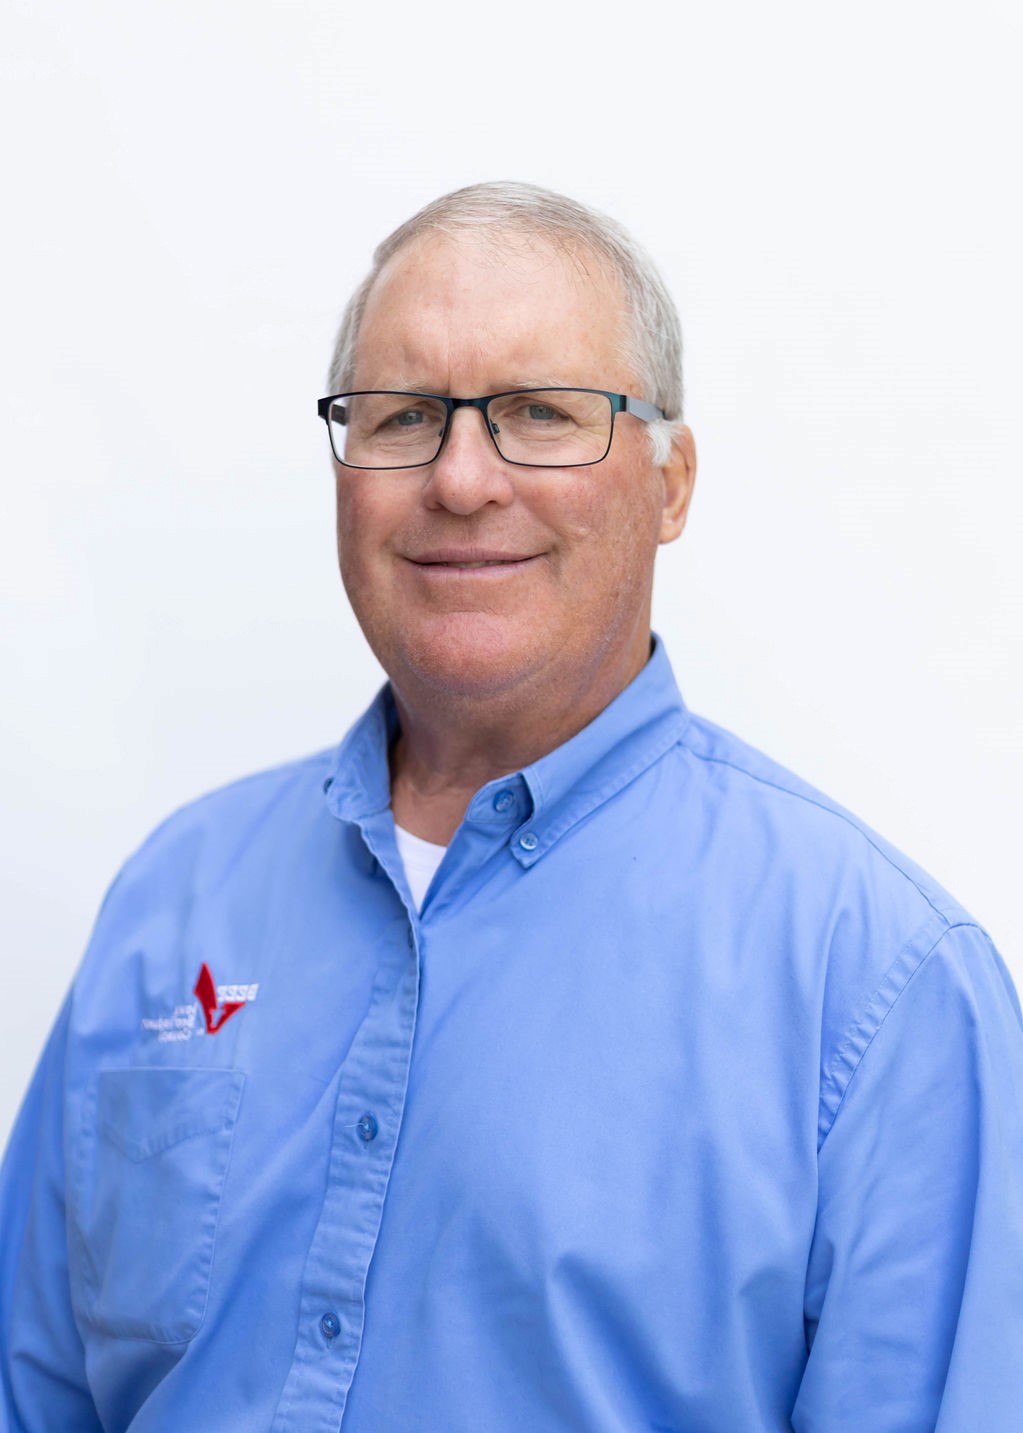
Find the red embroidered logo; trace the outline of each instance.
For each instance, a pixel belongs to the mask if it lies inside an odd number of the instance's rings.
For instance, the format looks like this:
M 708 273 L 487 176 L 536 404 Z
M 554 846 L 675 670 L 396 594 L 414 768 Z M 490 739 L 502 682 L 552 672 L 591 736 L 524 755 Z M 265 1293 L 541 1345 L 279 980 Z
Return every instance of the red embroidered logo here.
M 231 1016 L 246 1003 L 246 999 L 225 999 L 222 1003 L 218 1001 L 218 992 L 208 965 L 203 962 L 193 990 L 202 1007 L 205 1019 L 206 1032 L 211 1035 L 217 1033 Z M 236 993 L 229 986 L 226 993 Z

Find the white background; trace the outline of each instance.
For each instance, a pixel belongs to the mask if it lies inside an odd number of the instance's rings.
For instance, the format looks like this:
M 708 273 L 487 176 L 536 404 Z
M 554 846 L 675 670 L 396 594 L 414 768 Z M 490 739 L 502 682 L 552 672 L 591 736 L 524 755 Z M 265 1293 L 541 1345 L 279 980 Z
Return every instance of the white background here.
M 523 178 L 563 190 L 624 220 L 662 264 L 684 316 L 689 420 L 696 433 L 701 473 L 685 539 L 661 555 L 656 617 L 689 705 L 745 736 L 856 811 L 940 878 L 989 928 L 1021 982 L 1023 929 L 1017 898 L 1023 777 L 1021 734 L 1020 228 L 1018 222 L 1020 20 L 1017 5 L 748 5 L 452 5 L 89 0 L 90 4 L 7 3 L 0 45 L 0 131 L 5 135 L 0 557 L 3 656 L 0 1013 L 0 1136 L 2 1140 L 109 880 L 160 817 L 215 784 L 337 741 L 381 680 L 344 603 L 335 567 L 327 438 L 314 413 L 339 312 L 380 237 L 432 196 L 482 178 Z

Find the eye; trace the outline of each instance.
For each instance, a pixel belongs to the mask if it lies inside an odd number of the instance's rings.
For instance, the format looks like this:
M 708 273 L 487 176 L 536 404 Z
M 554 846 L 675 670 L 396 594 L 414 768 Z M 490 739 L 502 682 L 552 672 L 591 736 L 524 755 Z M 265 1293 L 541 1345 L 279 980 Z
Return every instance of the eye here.
M 539 398 L 526 398 L 515 404 L 505 416 L 521 426 L 548 429 L 574 422 L 573 414 L 560 405 L 556 406 Z
M 368 431 L 381 438 L 409 438 L 421 435 L 429 427 L 432 431 L 445 422 L 444 409 L 428 401 L 420 401 L 400 407 L 400 400 L 391 395 L 381 395 L 382 402 L 371 404 L 366 413 Z

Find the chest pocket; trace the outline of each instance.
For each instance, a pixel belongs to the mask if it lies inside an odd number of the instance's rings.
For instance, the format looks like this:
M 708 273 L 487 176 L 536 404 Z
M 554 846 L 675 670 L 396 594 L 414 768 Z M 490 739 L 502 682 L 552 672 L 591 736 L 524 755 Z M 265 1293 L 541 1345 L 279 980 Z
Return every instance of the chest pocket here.
M 86 1320 L 107 1333 L 171 1343 L 187 1341 L 196 1333 L 205 1315 L 220 1203 L 244 1078 L 243 1072 L 211 1069 L 138 1068 L 103 1071 L 99 1076 L 91 1138 L 87 1138 L 76 1190 L 75 1210 Z

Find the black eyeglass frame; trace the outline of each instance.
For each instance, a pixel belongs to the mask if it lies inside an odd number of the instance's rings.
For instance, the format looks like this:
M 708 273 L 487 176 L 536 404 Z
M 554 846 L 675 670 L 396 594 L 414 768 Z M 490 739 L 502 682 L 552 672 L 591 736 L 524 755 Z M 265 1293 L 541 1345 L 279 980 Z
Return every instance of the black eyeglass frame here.
M 332 453 L 339 465 L 363 471 L 401 471 L 430 465 L 439 458 L 449 431 L 454 411 L 459 408 L 475 408 L 482 413 L 485 428 L 502 460 L 515 466 L 565 468 L 596 465 L 607 457 L 613 441 L 615 416 L 625 411 L 647 423 L 667 418 L 660 408 L 646 400 L 629 395 L 592 388 L 554 385 L 550 387 L 508 390 L 472 398 L 460 398 L 431 393 L 405 390 L 358 390 L 325 396 L 317 401 L 317 414 L 326 424 Z M 607 398 L 611 405 L 611 421 L 607 446 L 602 456 L 584 463 L 564 464 L 532 464 L 506 458 L 500 449 L 487 410 L 491 400 L 534 393 L 554 393 L 559 392 L 580 392 L 596 394 Z M 336 453 L 331 428 L 330 405 L 339 399 L 369 395 L 373 393 L 382 393 L 402 397 L 429 399 L 442 403 L 447 413 L 436 451 L 431 459 L 420 463 L 372 467 L 347 462 Z

